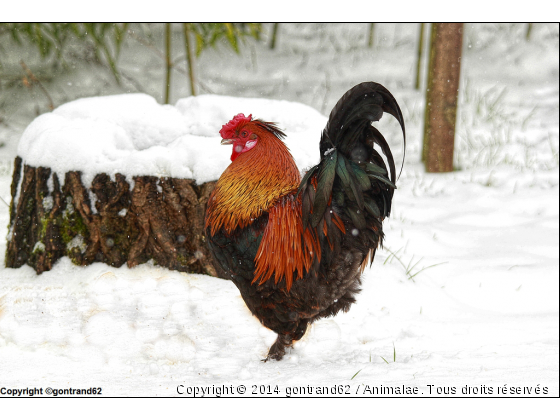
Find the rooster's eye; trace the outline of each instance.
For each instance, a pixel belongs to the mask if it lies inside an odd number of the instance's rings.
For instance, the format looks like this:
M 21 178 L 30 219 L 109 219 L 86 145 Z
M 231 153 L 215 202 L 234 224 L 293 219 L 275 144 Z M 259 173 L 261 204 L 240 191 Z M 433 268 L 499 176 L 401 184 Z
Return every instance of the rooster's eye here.
M 247 131 L 242 131 L 241 134 L 242 137 L 247 137 L 248 133 Z

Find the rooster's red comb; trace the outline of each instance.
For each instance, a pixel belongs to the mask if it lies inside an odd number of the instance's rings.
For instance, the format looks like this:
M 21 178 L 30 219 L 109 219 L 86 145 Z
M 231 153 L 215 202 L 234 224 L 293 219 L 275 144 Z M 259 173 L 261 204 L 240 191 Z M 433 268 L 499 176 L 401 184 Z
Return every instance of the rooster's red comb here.
M 223 125 L 221 130 L 219 132 L 222 138 L 227 139 L 232 138 L 235 134 L 235 130 L 238 125 L 242 122 L 250 122 L 252 119 L 252 113 L 246 118 L 244 114 L 240 113 L 227 123 L 227 124 Z

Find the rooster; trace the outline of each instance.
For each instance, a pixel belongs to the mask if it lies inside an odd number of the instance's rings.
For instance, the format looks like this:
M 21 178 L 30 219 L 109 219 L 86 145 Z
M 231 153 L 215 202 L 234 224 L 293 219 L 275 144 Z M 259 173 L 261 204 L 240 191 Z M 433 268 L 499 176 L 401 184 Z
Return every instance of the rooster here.
M 383 242 L 382 221 L 389 215 L 396 181 L 394 160 L 387 142 L 378 130 L 371 125 L 386 112 L 394 116 L 400 124 L 406 146 L 405 127 L 401 111 L 393 95 L 383 85 L 365 81 L 345 93 L 331 112 L 319 144 L 321 162 L 306 172 L 302 179 L 292 156 L 282 139 L 286 136 L 276 124 L 238 114 L 220 129 L 223 145 L 232 145 L 231 163 L 218 180 L 208 202 L 205 223 L 205 235 L 219 275 L 235 284 L 247 306 L 263 325 L 279 334 L 264 360 L 281 360 L 294 341 L 301 339 L 309 325 L 317 319 L 348 311 L 360 289 L 361 275 L 368 262 L 372 263 L 377 249 Z M 388 167 L 381 154 L 386 156 Z

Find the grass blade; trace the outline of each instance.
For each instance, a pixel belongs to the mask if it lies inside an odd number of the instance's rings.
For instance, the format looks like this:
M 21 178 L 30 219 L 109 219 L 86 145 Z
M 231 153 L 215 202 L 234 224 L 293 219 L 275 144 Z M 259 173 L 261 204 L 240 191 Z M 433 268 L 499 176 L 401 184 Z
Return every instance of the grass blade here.
M 360 373 L 362 369 L 361 369 L 355 373 L 352 377 L 351 380 L 352 380 Z

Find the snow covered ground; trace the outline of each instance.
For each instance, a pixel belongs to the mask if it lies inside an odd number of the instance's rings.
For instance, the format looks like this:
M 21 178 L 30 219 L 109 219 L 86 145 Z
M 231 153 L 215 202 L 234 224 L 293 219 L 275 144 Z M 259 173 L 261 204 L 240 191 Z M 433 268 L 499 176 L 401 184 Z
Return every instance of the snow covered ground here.
M 217 129 L 238 111 L 266 117 L 244 106 L 264 104 L 296 141 L 291 147 L 300 165 L 307 166 L 318 157 L 319 133 L 311 134 L 326 120 L 309 107 L 326 115 L 340 96 L 355 84 L 369 79 L 384 84 L 396 97 L 404 113 L 408 140 L 407 159 L 395 194 L 393 215 L 386 223 L 386 246 L 363 276 L 363 290 L 350 312 L 315 323 L 282 362 L 261 363 L 276 336 L 252 317 L 233 284 L 213 277 L 180 273 L 147 264 L 131 269 L 96 264 L 78 268 L 65 258 L 50 271 L 37 276 L 31 268 L 0 269 L 0 389 L 74 389 L 101 388 L 104 396 L 182 396 L 229 394 L 259 395 L 263 392 L 280 396 L 340 392 L 355 395 L 387 395 L 390 389 L 424 395 L 559 396 L 559 111 L 558 25 L 535 25 L 530 42 L 524 40 L 524 25 L 466 25 L 456 149 L 457 172 L 427 175 L 419 162 L 424 96 L 412 88 L 417 24 L 376 25 L 376 48 L 364 48 L 367 24 L 325 25 L 319 30 L 312 25 L 282 25 L 276 51 L 250 41 L 239 56 L 223 48 L 203 52 L 196 71 L 204 87 L 201 93 L 292 101 L 300 104 L 239 100 L 240 110 L 230 109 L 233 100 L 210 97 L 183 99 L 189 92 L 183 75 L 174 74 L 172 106 L 162 108 L 145 96 L 138 97 L 159 116 L 122 141 L 122 150 L 135 154 L 138 166 L 154 163 L 142 156 L 138 139 L 162 138 L 162 130 L 176 131 L 171 153 L 158 153 L 161 174 L 197 173 L 205 180 L 226 165 L 231 149 L 219 147 Z M 45 84 L 57 106 L 80 97 L 137 92 L 138 86 L 161 102 L 162 66 L 158 56 L 129 40 L 119 66 L 137 83 L 116 87 L 109 72 L 77 62 L 74 70 L 58 74 Z M 22 134 L 33 119 L 36 106 L 45 111 L 42 95 L 10 85 L 1 91 L 0 154 L 0 196 L 9 201 L 12 162 L 18 151 L 29 159 L 52 159 L 44 151 L 24 147 L 26 139 L 37 146 L 38 131 Z M 402 154 L 398 124 L 388 115 L 379 124 L 399 160 Z M 37 119 L 45 121 L 56 115 L 75 121 L 94 109 L 91 101 L 79 112 L 69 104 Z M 9 215 L 6 205 L 0 208 L 0 254 L 4 256 Z M 197 124 L 174 127 L 165 113 L 175 113 L 176 121 L 186 121 L 185 115 L 196 115 Z M 196 159 L 181 149 L 190 135 L 198 145 Z M 194 168 L 208 149 L 215 155 L 215 164 Z M 129 112 L 130 119 L 112 113 L 115 123 L 132 126 L 138 115 Z M 60 171 L 72 164 L 60 145 Z M 122 108 L 122 115 L 143 105 L 138 102 Z M 118 168 L 100 157 L 95 163 Z M 34 57 L 24 50 L 29 66 Z M 49 134 L 52 141 L 68 139 Z

